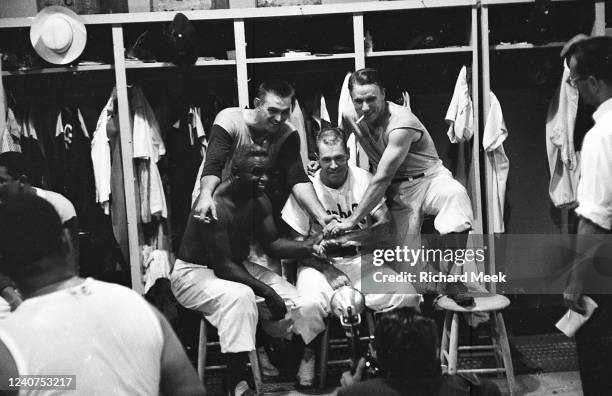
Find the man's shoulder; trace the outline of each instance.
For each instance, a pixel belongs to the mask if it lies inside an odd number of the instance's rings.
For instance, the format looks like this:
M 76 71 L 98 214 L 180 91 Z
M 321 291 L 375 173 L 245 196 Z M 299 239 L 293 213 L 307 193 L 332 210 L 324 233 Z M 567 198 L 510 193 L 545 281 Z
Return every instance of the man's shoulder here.
M 244 122 L 243 114 L 242 113 L 242 109 L 238 107 L 232 107 L 221 110 L 215 117 L 214 124 L 219 126 L 225 129 L 229 134 L 235 126 L 241 122 Z
M 381 378 L 377 378 L 361 382 L 342 388 L 338 391 L 338 396 L 358 396 L 362 395 L 367 396 L 373 395 L 382 396 L 399 396 L 402 394 L 390 386 L 387 381 Z
M 373 175 L 368 171 L 364 169 L 357 166 L 351 165 L 349 165 L 349 176 L 358 180 L 369 180 Z
M 419 119 L 412 112 L 409 108 L 395 104 L 395 103 L 387 101 L 389 112 L 389 119 L 387 127 L 387 131 L 389 132 L 396 129 L 413 129 L 419 131 L 425 131 L 425 128 Z

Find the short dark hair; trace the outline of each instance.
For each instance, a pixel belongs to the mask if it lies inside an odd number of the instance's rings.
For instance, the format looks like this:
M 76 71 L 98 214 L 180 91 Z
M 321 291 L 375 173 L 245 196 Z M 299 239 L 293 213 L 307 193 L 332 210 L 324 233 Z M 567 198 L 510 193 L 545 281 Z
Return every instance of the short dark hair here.
M 412 308 L 400 308 L 382 315 L 377 325 L 374 343 L 377 359 L 383 371 L 388 375 L 406 377 L 430 377 L 439 373 L 440 365 L 437 354 L 438 342 L 438 336 L 435 322 L 431 319 L 421 316 Z
M 355 84 L 360 85 L 366 85 L 371 84 L 378 85 L 381 89 L 385 88 L 380 78 L 377 70 L 372 68 L 363 68 L 352 73 L 349 79 L 348 86 L 349 91 L 352 92 L 353 88 Z
M 27 163 L 23 154 L 18 152 L 5 152 L 0 154 L 0 165 L 6 168 L 9 175 L 15 180 L 24 175 L 29 178 L 29 169 Z
M 295 91 L 293 87 L 287 81 L 281 80 L 268 80 L 261 83 L 258 87 L 256 96 L 261 100 L 265 100 L 266 94 L 271 93 L 283 98 L 291 97 L 292 106 L 295 101 Z
M 349 153 L 347 145 L 347 141 L 345 132 L 339 128 L 327 128 L 320 131 L 317 136 L 316 140 L 317 152 L 319 151 L 318 144 L 323 144 L 331 146 L 333 145 L 340 144 L 344 149 L 347 154 Z
M 50 203 L 43 199 L 22 189 L 12 188 L 8 185 L 0 188 L 0 241 L 0 272 L 4 273 L 18 282 L 28 276 L 32 275 L 33 264 L 39 260 L 51 254 L 62 250 L 62 225 L 58 213 Z
M 606 36 L 598 36 L 574 43 L 570 48 L 568 52 L 568 59 L 574 56 L 576 60 L 576 70 L 580 77 L 584 77 L 593 76 L 606 82 L 607 84 L 612 85 L 612 37 Z
M 254 144 L 245 144 L 247 145 L 238 146 L 235 150 L 232 159 L 231 175 L 236 175 L 249 168 L 250 163 L 250 159 L 254 157 L 267 157 L 268 153 L 264 148 L 258 145 Z

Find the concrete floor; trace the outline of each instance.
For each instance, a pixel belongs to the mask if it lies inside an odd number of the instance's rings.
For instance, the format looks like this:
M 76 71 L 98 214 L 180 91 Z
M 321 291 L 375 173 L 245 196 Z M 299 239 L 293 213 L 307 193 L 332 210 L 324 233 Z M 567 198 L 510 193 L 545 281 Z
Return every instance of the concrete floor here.
M 557 372 L 538 374 L 529 374 L 516 376 L 516 383 L 515 396 L 548 396 L 552 395 L 559 396 L 582 396 L 581 383 L 578 371 L 571 371 L 569 372 Z M 292 391 L 286 392 L 268 393 L 265 395 L 282 396 L 293 396 L 308 395 L 331 396 L 336 394 L 337 388 L 320 391 L 315 390 L 306 392 Z M 508 389 L 505 379 L 501 378 L 493 378 L 492 380 L 499 386 L 504 396 L 509 395 Z

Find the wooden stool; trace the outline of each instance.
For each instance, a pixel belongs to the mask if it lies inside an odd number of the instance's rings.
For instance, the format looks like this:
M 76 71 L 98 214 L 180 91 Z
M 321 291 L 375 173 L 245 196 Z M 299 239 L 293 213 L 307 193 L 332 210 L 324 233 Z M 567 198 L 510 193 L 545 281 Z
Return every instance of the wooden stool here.
M 474 298 L 476 304 L 471 307 L 463 307 L 456 304 L 454 300 L 446 296 L 442 296 L 435 302 L 435 306 L 446 311 L 441 343 L 440 360 L 442 365 L 447 365 L 449 374 L 453 375 L 459 373 L 505 373 L 511 396 L 514 394 L 514 387 L 515 383 L 512 360 L 505 325 L 501 311 L 511 303 L 505 296 L 495 294 Z M 493 345 L 471 346 L 458 346 L 459 318 L 459 313 L 473 313 L 475 312 L 490 312 L 491 337 Z M 470 350 L 493 350 L 498 367 L 494 368 L 470 369 L 457 369 L 458 351 L 468 351 Z
M 330 316 L 334 315 L 330 313 L 326 319 L 326 329 L 323 333 L 321 343 L 321 349 L 319 359 L 319 388 L 321 389 L 325 387 L 327 372 L 327 367 L 330 362 L 328 361 L 328 357 L 331 340 L 330 339 Z M 369 337 L 360 337 L 360 341 L 372 339 L 374 337 L 375 325 L 373 311 L 367 309 L 363 316 L 365 319 L 368 327 Z M 342 361 L 335 361 L 332 363 L 344 363 L 349 360 L 344 360 Z M 336 339 L 334 341 L 343 342 Z
M 206 321 L 203 316 L 200 323 L 197 370 L 203 385 L 205 382 L 205 369 L 221 369 L 226 367 L 225 365 L 213 366 L 206 366 L 206 352 L 208 346 L 218 345 L 218 342 L 207 342 L 207 334 Z M 263 382 L 259 364 L 258 356 L 256 350 L 251 350 L 248 354 L 255 385 L 256 394 L 260 394 L 262 390 L 262 386 Z

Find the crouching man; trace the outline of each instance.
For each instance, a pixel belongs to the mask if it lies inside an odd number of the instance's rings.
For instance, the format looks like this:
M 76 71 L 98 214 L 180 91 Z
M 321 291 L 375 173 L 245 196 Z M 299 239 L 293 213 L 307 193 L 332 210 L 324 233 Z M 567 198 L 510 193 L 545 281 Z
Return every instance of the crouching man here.
M 255 335 L 258 318 L 263 319 L 262 327 L 272 335 L 286 334 L 293 327 L 293 332 L 300 334 L 309 318 L 303 317 L 303 312 L 311 309 L 300 304 L 295 287 L 273 272 L 259 265 L 246 261 L 250 243 L 254 240 L 261 243 L 267 255 L 277 258 L 303 258 L 311 256 L 315 247 L 315 237 L 300 242 L 278 238 L 269 200 L 264 192 L 267 180 L 267 152 L 257 145 L 246 145 L 238 148 L 235 152 L 230 176 L 217 188 L 213 196 L 217 217 L 215 222 L 204 222 L 197 218 L 197 212 L 193 208 L 188 220 L 178 256 L 171 277 L 173 291 L 178 301 L 187 308 L 201 311 L 209 322 L 218 329 L 221 351 L 227 358 L 229 390 L 238 396 L 252 394 L 245 380 L 244 375 L 249 351 L 255 350 Z
M 302 386 L 312 386 L 314 378 L 314 349 L 309 346 L 317 335 L 326 329 L 324 319 L 330 311 L 329 302 L 334 289 L 346 284 L 350 285 L 365 292 L 365 301 L 367 307 L 376 311 L 386 311 L 405 306 L 417 307 L 422 299 L 410 283 L 384 284 L 384 290 L 372 290 L 369 280 L 365 289 L 362 280 L 373 278 L 366 267 L 361 265 L 362 256 L 355 246 L 360 245 L 375 245 L 390 237 L 392 230 L 389 213 L 383 198 L 356 226 L 354 230 L 333 240 L 324 241 L 327 256 L 334 256 L 330 260 L 332 265 L 314 259 L 302 261 L 303 266 L 298 269 L 297 288 L 304 305 L 316 310 L 308 314 L 313 318 L 308 322 L 309 326 L 302 335 L 306 346 L 298 373 L 298 383 Z M 349 156 L 344 133 L 340 128 L 322 130 L 317 139 L 317 152 L 320 169 L 313 177 L 313 186 L 318 197 L 328 214 L 335 215 L 342 219 L 350 216 L 352 211 L 359 205 L 370 183 L 372 175 L 363 169 L 347 165 Z M 290 197 L 282 211 L 282 218 L 295 232 L 303 237 L 319 234 L 320 228 L 294 198 Z M 387 275 L 395 274 L 394 270 L 386 266 L 376 267 L 376 272 Z

